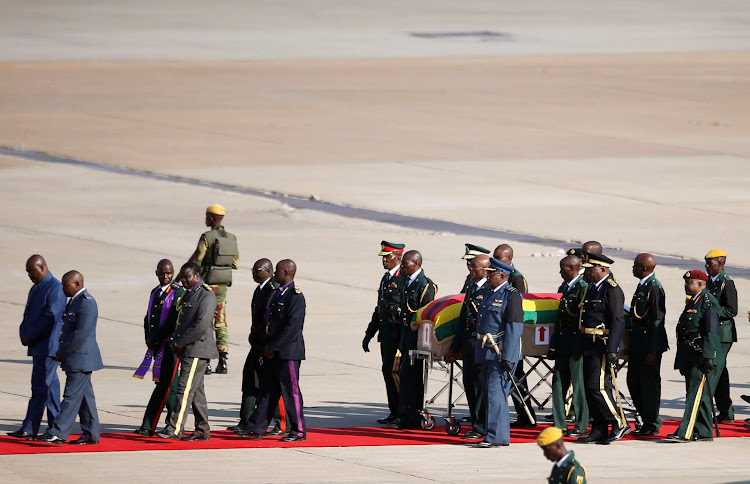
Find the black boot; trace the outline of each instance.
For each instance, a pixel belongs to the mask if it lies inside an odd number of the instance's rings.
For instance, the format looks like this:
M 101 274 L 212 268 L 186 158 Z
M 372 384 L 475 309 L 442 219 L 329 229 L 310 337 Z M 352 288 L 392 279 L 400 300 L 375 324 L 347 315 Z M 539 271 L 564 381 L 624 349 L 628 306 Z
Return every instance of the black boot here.
M 227 374 L 227 360 L 228 356 L 227 352 L 220 352 L 219 355 L 219 359 L 217 367 L 215 371 L 215 373 L 220 374 Z
M 204 373 L 205 375 L 209 375 L 213 372 L 212 371 L 211 365 L 209 360 L 209 364 L 208 362 L 206 369 Z

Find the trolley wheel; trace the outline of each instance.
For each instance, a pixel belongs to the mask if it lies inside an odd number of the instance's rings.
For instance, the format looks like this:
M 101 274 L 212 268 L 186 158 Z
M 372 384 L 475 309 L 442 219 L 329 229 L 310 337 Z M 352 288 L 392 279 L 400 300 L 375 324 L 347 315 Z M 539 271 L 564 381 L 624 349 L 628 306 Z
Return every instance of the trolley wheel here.
M 451 436 L 455 436 L 459 434 L 461 429 L 460 421 L 454 419 L 451 421 L 446 423 L 446 433 Z
M 433 429 L 435 426 L 435 421 L 433 417 L 429 415 L 425 416 L 423 416 L 421 423 L 421 428 L 428 431 Z

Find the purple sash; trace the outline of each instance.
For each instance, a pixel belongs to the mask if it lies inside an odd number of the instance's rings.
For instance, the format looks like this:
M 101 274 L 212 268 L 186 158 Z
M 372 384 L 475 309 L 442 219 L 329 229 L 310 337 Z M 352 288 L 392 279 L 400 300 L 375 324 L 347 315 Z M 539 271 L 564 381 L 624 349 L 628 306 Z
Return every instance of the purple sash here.
M 157 382 L 160 381 L 161 365 L 164 354 L 164 349 L 170 338 L 166 338 L 157 344 L 160 344 L 156 351 L 148 349 L 142 362 L 132 377 L 136 378 L 143 379 L 150 367 L 153 360 L 153 381 Z M 174 292 L 171 284 L 167 289 L 167 296 L 164 301 L 161 310 L 159 323 L 160 328 L 165 322 L 174 299 Z M 147 321 L 151 321 L 151 310 L 158 288 L 151 292 L 148 306 L 147 315 Z

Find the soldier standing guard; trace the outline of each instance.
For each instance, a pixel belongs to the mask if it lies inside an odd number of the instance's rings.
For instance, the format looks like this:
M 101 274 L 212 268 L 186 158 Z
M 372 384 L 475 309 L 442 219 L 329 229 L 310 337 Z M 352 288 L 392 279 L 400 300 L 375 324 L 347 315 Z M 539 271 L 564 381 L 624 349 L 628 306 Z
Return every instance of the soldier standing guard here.
M 642 420 L 642 426 L 633 434 L 637 436 L 650 436 L 657 433 L 662 424 L 659 414 L 661 393 L 661 380 L 660 373 L 662 354 L 669 348 L 664 323 L 666 309 L 664 289 L 653 273 L 657 263 L 653 255 L 643 253 L 635 257 L 632 273 L 640 282 L 632 298 L 629 315 L 632 326 L 628 351 L 627 385 L 635 407 Z
M 220 205 L 211 205 L 206 210 L 205 225 L 211 229 L 201 235 L 197 247 L 190 260 L 200 266 L 202 280 L 211 287 L 217 298 L 217 304 L 213 322 L 216 343 L 219 354 L 219 360 L 215 373 L 227 374 L 228 342 L 229 344 L 226 316 L 226 302 L 227 288 L 232 284 L 232 271 L 239 268 L 239 254 L 235 235 L 226 231 L 222 224 L 226 209 Z M 210 361 L 205 370 L 206 375 L 211 373 Z
M 624 420 L 615 394 L 613 378 L 614 368 L 618 362 L 620 345 L 624 331 L 624 295 L 622 290 L 609 274 L 609 268 L 614 261 L 606 256 L 600 254 L 588 253 L 587 260 L 583 265 L 586 269 L 585 274 L 588 285 L 585 289 L 580 316 L 581 326 L 584 334 L 583 355 L 583 372 L 588 406 L 593 422 L 590 434 L 577 440 L 582 443 L 609 443 L 621 438 L 632 430 Z
M 734 319 L 738 312 L 738 298 L 734 281 L 728 276 L 724 270 L 727 254 L 722 250 L 717 249 L 709 252 L 705 257 L 705 265 L 709 278 L 707 285 L 707 289 L 713 299 L 713 305 L 720 320 L 719 334 L 722 356 L 722 365 L 717 368 L 719 378 L 714 396 L 719 414 L 717 418 L 719 422 L 730 422 L 734 420 L 734 411 L 730 394 L 730 385 L 728 372 L 726 364 L 726 360 L 733 343 L 737 341 L 737 334 Z
M 669 434 L 668 438 L 681 442 L 688 442 L 696 440 L 713 440 L 712 424 L 713 416 L 712 404 L 710 396 L 715 388 L 719 378 L 718 368 L 723 364 L 723 354 L 720 349 L 719 320 L 706 287 L 708 275 L 698 269 L 684 273 L 686 295 L 688 299 L 677 326 L 677 348 L 674 367 L 685 377 L 687 391 L 683 420 L 675 433 Z
M 579 327 L 579 301 L 587 284 L 580 275 L 581 259 L 574 255 L 568 255 L 560 261 L 560 272 L 563 282 L 557 291 L 561 296 L 557 322 L 551 338 L 548 358 L 555 360 L 552 387 L 553 415 L 555 427 L 562 429 L 564 434 L 576 437 L 584 435 L 588 428 L 589 415 L 583 377 L 583 337 Z M 567 431 L 566 393 L 571 383 L 573 388 L 572 403 L 576 413 L 576 423 L 574 429 Z
M 389 424 L 396 420 L 398 413 L 398 396 L 399 388 L 398 373 L 401 357 L 397 357 L 401 320 L 400 315 L 401 297 L 406 280 L 402 273 L 401 266 L 401 261 L 405 245 L 382 241 L 381 250 L 378 255 L 382 257 L 382 265 L 386 271 L 381 280 L 378 290 L 378 304 L 373 312 L 371 320 L 367 327 L 362 343 L 362 347 L 365 352 L 369 352 L 369 342 L 377 332 L 381 353 L 381 369 L 385 385 L 389 412 L 389 416 L 376 420 L 381 424 Z
M 477 445 L 483 448 L 508 446 L 510 442 L 510 421 L 508 405 L 508 397 L 511 391 L 513 367 L 522 358 L 520 340 L 523 329 L 523 311 L 521 294 L 507 283 L 513 267 L 491 257 L 490 267 L 486 269 L 488 274 L 487 288 L 478 311 L 477 334 L 475 341 L 475 362 L 481 365 L 481 377 L 486 397 L 486 438 Z

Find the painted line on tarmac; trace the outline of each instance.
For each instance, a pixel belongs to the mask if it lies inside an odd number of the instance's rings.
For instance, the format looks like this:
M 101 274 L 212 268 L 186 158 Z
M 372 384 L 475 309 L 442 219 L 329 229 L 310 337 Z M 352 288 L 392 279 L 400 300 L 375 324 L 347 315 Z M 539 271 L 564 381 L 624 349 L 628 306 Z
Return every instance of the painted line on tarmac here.
M 499 239 L 505 242 L 515 242 L 533 244 L 567 250 L 576 244 L 568 241 L 463 224 L 447 221 L 398 214 L 336 204 L 315 199 L 252 188 L 207 181 L 178 176 L 161 174 L 144 170 L 138 170 L 43 153 L 0 146 L 0 155 L 15 157 L 34 161 L 88 168 L 115 174 L 126 175 L 155 180 L 201 187 L 254 196 L 279 202 L 299 210 L 313 210 L 344 217 L 388 224 L 419 231 L 442 232 L 465 236 L 484 237 Z M 654 254 L 659 265 L 685 270 L 690 270 L 704 267 L 704 261 L 671 255 L 660 255 Z M 728 274 L 737 278 L 750 279 L 750 268 L 726 265 L 725 269 Z M 607 249 L 607 256 L 633 260 L 639 252 L 621 249 Z

